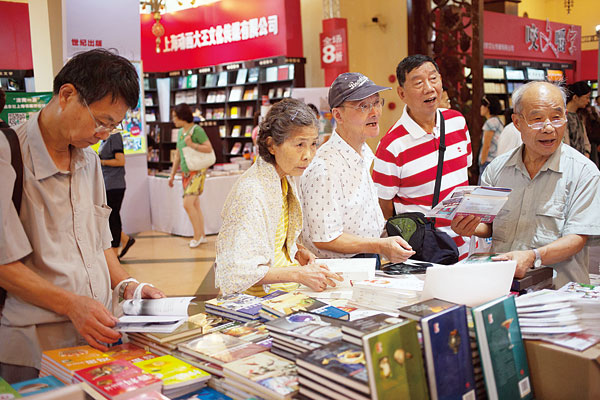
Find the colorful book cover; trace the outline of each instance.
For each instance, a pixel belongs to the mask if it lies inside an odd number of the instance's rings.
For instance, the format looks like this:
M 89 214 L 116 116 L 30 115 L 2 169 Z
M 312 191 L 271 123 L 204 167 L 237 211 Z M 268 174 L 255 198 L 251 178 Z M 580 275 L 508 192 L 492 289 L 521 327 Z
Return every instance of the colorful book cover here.
M 74 375 L 74 379 L 78 381 L 82 381 L 87 383 L 107 397 L 112 398 L 120 395 L 126 392 L 153 390 L 160 390 L 162 383 L 160 379 L 151 374 L 146 373 L 138 367 L 127 361 L 121 360 L 115 360 L 110 362 L 77 371 Z
M 5 400 L 10 400 L 20 398 L 22 397 L 11 385 L 2 378 L 0 376 L 0 399 Z
M 35 395 L 61 387 L 66 385 L 53 376 L 47 376 L 43 377 L 25 381 L 12 384 L 12 387 L 23 397 Z
M 222 367 L 226 377 L 231 377 L 238 380 L 241 378 L 243 383 L 248 383 L 256 389 L 264 393 L 273 392 L 280 396 L 290 396 L 298 391 L 298 377 L 296 363 L 270 353 L 260 353 L 249 357 L 226 364 Z
M 236 337 L 248 342 L 258 342 L 263 340 L 267 338 L 269 334 L 267 329 L 265 325 L 261 322 L 257 321 L 252 321 L 241 324 L 237 324 L 228 328 L 219 331 L 225 334 Z
M 341 341 L 337 341 L 320 347 L 305 353 L 296 361 L 299 368 L 306 369 L 362 392 L 368 394 L 370 391 L 368 384 L 368 377 L 366 365 L 365 354 L 362 347 L 354 344 Z
M 473 370 L 473 365 L 467 324 L 466 309 L 464 305 L 454 305 L 453 307 L 431 315 L 425 318 L 421 322 L 430 393 L 431 399 L 452 399 L 475 398 L 475 380 Z
M 533 398 L 529 376 L 528 364 L 522 339 L 514 297 L 510 296 L 505 296 L 472 309 L 473 317 L 488 395 L 490 400 L 499 399 L 529 399 Z
M 263 297 L 259 297 L 241 293 L 236 293 L 219 297 L 205 302 L 205 307 L 208 309 L 223 309 L 233 313 L 251 317 L 257 317 L 262 306 L 261 303 L 266 300 L 272 299 L 279 296 L 288 293 L 280 290 L 277 290 Z
M 198 313 L 188 318 L 188 320 L 171 333 L 145 333 L 144 335 L 150 339 L 159 343 L 163 343 L 172 342 L 177 340 L 208 333 L 214 330 L 218 330 L 222 326 L 228 326 L 232 323 L 222 317 L 203 313 Z
M 338 319 L 347 320 L 349 319 L 349 313 L 341 309 L 330 305 L 327 305 L 322 307 L 310 310 L 310 312 L 316 314 Z
M 43 353 L 43 357 L 64 369 L 71 371 L 75 371 L 84 368 L 108 362 L 113 360 L 110 356 L 88 345 L 75 347 L 44 351 Z
M 229 362 L 267 350 L 265 347 L 252 343 L 247 342 L 243 340 L 233 336 L 226 335 L 220 332 L 214 332 L 180 345 L 180 350 L 184 352 L 189 352 L 201 358 L 207 358 L 211 361 L 220 364 Z
M 232 400 L 230 397 L 217 391 L 214 388 L 206 387 L 199 390 L 192 392 L 180 397 L 173 399 L 174 400 Z
M 417 335 L 417 325 L 415 321 L 406 321 L 399 324 L 392 325 L 379 331 L 363 336 L 363 342 L 365 353 L 372 399 L 377 400 L 392 400 L 403 398 L 414 400 L 421 399 L 428 399 L 427 385 L 421 349 Z
M 402 319 L 391 316 L 387 314 L 380 313 L 373 315 L 364 318 L 353 320 L 351 324 L 346 324 L 342 326 L 342 332 L 354 336 L 361 337 L 366 334 L 373 332 L 388 326 L 402 322 Z
M 398 314 L 403 317 L 418 321 L 433 314 L 435 314 L 451 308 L 456 306 L 458 304 L 434 298 L 416 303 L 408 306 L 403 307 L 398 310 Z
M 312 342 L 317 342 L 325 344 L 335 341 L 341 340 L 342 336 L 341 327 L 341 323 L 334 319 L 303 312 L 297 312 L 290 315 L 266 322 L 267 329 L 286 335 L 308 340 Z
M 174 357 L 170 355 L 166 355 L 149 360 L 142 361 L 134 364 L 144 371 L 153 375 L 162 380 L 165 389 L 177 387 L 192 383 L 204 381 L 209 379 L 211 375 L 204 371 Z
M 288 315 L 296 311 L 304 311 L 306 312 L 327 306 L 325 303 L 314 298 L 310 297 L 303 293 L 298 291 L 287 293 L 274 299 L 266 300 L 262 302 L 262 308 L 279 316 Z
M 133 363 L 140 361 L 151 359 L 157 357 L 157 355 L 140 347 L 130 343 L 125 343 L 116 346 L 110 347 L 106 353 L 108 355 L 114 359 L 118 359 L 122 360 L 129 361 Z

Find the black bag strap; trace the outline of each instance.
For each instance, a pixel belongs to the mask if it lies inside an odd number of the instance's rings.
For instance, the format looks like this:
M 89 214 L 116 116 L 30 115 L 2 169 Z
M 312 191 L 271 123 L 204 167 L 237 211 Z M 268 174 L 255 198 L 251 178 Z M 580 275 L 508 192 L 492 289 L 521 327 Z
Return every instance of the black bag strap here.
M 16 177 L 12 197 L 13 202 L 18 214 L 20 214 L 20 210 L 23 188 L 23 165 L 20 144 L 16 132 L 10 128 L 0 129 L 5 134 L 11 150 L 11 164 L 16 173 Z
M 444 154 L 446 149 L 445 142 L 445 121 L 441 111 L 439 111 L 440 121 L 440 138 L 438 154 L 438 161 L 436 179 L 434 189 L 433 199 L 432 204 L 432 208 L 438 204 L 439 200 L 440 191 L 443 172 L 443 166 Z

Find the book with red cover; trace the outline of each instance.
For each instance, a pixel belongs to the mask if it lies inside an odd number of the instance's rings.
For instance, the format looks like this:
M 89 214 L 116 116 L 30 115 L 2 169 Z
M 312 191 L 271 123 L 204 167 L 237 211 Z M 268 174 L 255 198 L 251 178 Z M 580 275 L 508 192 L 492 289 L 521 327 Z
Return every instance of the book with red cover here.
M 113 400 L 129 399 L 142 393 L 149 392 L 154 390 L 160 392 L 162 387 L 162 381 L 153 375 L 145 372 L 128 361 L 120 360 L 116 360 L 110 362 L 77 371 L 74 375 L 74 381 L 79 382 L 86 382 L 106 397 Z
M 111 357 L 115 359 L 129 361 L 133 363 L 150 359 L 158 357 L 159 356 L 143 348 L 130 343 L 124 343 L 119 345 L 110 347 L 105 353 Z

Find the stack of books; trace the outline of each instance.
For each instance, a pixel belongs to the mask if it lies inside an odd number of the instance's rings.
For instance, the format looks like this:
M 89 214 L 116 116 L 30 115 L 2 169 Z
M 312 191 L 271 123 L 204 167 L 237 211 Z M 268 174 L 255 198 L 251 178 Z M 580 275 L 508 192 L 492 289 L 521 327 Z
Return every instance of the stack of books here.
M 337 399 L 369 400 L 371 394 L 363 347 L 343 341 L 337 341 L 302 354 L 296 361 L 299 377 L 299 394 L 312 399 L 332 398 Z
M 87 345 L 82 346 L 45 351 L 42 355 L 40 377 L 52 375 L 59 379 L 62 383 L 69 384 L 72 382 L 72 378 L 75 371 L 85 368 L 105 363 L 111 361 L 115 360 L 106 354 Z
M 469 338 L 466 309 L 465 305 L 460 305 L 437 299 L 431 299 L 401 308 L 398 312 L 400 316 L 419 322 L 422 336 L 422 344 L 427 373 L 430 396 L 432 400 L 450 398 L 475 398 L 475 379 L 473 370 L 472 353 Z M 452 374 L 447 373 L 454 370 Z
M 267 322 L 266 326 L 272 339 L 272 345 L 271 352 L 290 360 L 295 360 L 297 356 L 306 351 L 314 349 L 329 343 L 341 340 L 342 336 L 342 321 L 334 318 L 329 318 L 303 312 L 296 312 L 284 318 L 280 318 Z
M 360 308 L 372 309 L 378 311 L 394 313 L 400 308 L 417 301 L 418 297 L 417 285 L 422 285 L 422 281 L 418 280 L 391 278 L 378 278 L 354 282 L 353 289 L 352 298 L 348 305 L 354 305 Z
M 179 344 L 178 349 L 181 353 L 185 354 L 190 363 L 198 362 L 209 362 L 221 367 L 226 363 L 231 362 L 258 353 L 268 350 L 268 347 L 253 343 L 219 332 L 214 332 L 193 340 Z
M 121 360 L 116 360 L 105 363 L 76 371 L 73 378 L 74 383 L 85 382 L 105 397 L 109 399 L 127 399 L 147 392 L 156 391 L 160 392 L 163 385 L 162 381 L 153 375 L 144 372 L 138 367 L 127 361 Z
M 153 375 L 161 380 L 163 384 L 163 393 L 170 398 L 181 396 L 200 389 L 204 387 L 212 375 L 206 372 L 172 356 L 168 355 L 152 359 L 139 362 L 134 364 L 145 372 Z
M 288 292 L 277 290 L 262 298 L 242 293 L 238 293 L 222 296 L 205 302 L 205 307 L 206 311 L 216 315 L 222 316 L 233 320 L 246 322 L 260 319 L 259 313 L 261 309 L 261 305 L 262 301 L 275 298 Z
M 225 378 L 222 383 L 226 393 L 230 392 L 232 397 L 238 397 L 249 398 L 254 396 L 269 400 L 276 400 L 291 399 L 298 391 L 298 375 L 295 363 L 284 359 L 268 352 L 263 352 L 235 361 L 225 364 L 223 367 Z
M 297 311 L 303 311 L 344 320 L 349 320 L 349 313 L 336 307 L 327 304 L 321 301 L 311 297 L 299 291 L 295 291 L 284 294 L 274 299 L 263 300 L 260 315 L 267 320 L 271 320 L 291 314 Z
M 377 314 L 354 320 L 351 323 L 342 325 L 341 329 L 342 333 L 342 340 L 361 346 L 363 345 L 362 337 L 366 335 L 391 325 L 402 322 L 402 318 L 393 317 L 388 314 L 378 313 Z
M 114 359 L 118 359 L 128 361 L 134 363 L 158 357 L 157 355 L 139 346 L 135 345 L 131 343 L 125 343 L 119 345 L 110 347 L 106 354 Z
M 0 398 L 5 398 L 10 400 L 13 399 L 21 398 L 22 396 L 7 382 L 1 377 L 0 378 Z

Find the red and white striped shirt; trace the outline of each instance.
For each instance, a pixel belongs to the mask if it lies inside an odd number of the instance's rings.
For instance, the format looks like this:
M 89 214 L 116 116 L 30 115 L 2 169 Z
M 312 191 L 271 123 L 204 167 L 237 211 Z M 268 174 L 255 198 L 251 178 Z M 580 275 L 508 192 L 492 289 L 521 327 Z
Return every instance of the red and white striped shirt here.
M 445 121 L 445 140 L 446 150 L 444 154 L 443 174 L 441 183 L 439 201 L 443 200 L 455 187 L 468 185 L 468 168 L 472 162 L 472 154 L 469 134 L 465 119 L 458 111 L 447 109 L 439 109 L 436 113 L 436 125 L 433 132 L 425 132 L 409 115 L 405 106 L 402 116 L 392 128 L 384 135 L 377 148 L 373 172 L 373 177 L 380 199 L 393 200 L 396 213 L 409 212 L 424 212 L 431 209 L 437 170 L 440 127 L 439 111 L 441 111 Z M 460 259 L 466 257 L 468 250 L 468 240 L 457 235 L 449 228 L 450 220 L 436 219 L 436 226 L 451 236 L 459 247 Z

